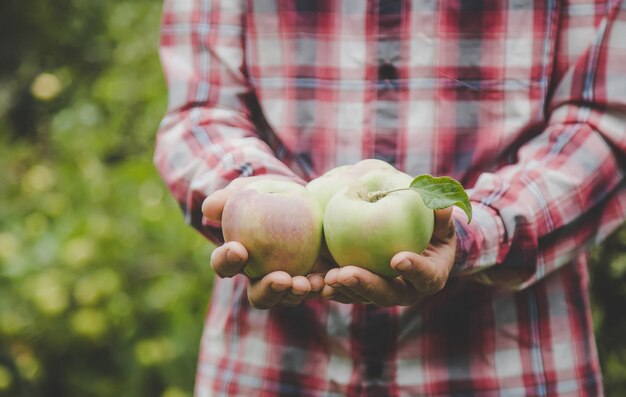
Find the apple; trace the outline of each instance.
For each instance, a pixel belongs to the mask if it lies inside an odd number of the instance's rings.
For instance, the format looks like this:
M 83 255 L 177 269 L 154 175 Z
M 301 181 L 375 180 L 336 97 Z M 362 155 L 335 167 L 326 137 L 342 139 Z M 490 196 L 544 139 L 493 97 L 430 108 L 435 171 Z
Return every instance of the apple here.
M 306 187 L 314 196 L 318 201 L 322 210 L 325 210 L 327 203 L 335 193 L 349 185 L 362 175 L 370 171 L 377 169 L 381 169 L 396 170 L 393 166 L 381 160 L 375 159 L 366 159 L 358 162 L 353 165 L 343 165 L 332 169 L 315 179 L 309 182 Z
M 366 269 L 385 277 L 393 277 L 398 275 L 390 266 L 391 258 L 400 251 L 408 251 L 422 253 L 429 243 L 432 235 L 434 224 L 434 211 L 425 205 L 419 193 L 408 188 L 413 180 L 411 176 L 392 168 L 370 170 L 354 180 L 350 185 L 335 193 L 326 204 L 323 222 L 325 240 L 330 253 L 339 266 L 355 265 Z
M 224 207 L 222 217 L 222 228 L 225 241 L 238 241 L 245 246 L 249 254 L 248 262 L 242 271 L 250 278 L 257 279 L 273 271 L 282 270 L 293 276 L 308 274 L 317 261 L 322 242 L 322 227 L 323 213 L 316 200 L 305 187 L 295 182 L 266 179 L 253 182 L 246 186 L 229 198 Z

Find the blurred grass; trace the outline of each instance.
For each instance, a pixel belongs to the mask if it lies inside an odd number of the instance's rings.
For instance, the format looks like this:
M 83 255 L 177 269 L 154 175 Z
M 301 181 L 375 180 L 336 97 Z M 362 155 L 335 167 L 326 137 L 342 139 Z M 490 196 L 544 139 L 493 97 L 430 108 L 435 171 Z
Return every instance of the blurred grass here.
M 151 162 L 155 131 L 165 109 L 166 94 L 157 55 L 161 0 L 92 2 L 85 0 L 31 0 L 27 7 L 15 0 L 0 2 L 0 190 L 0 396 L 84 396 L 191 397 L 199 339 L 212 282 L 208 261 L 212 246 L 184 224 L 179 211 L 157 175 Z M 626 228 L 595 251 L 592 263 L 594 314 L 608 394 L 620 397 L 626 388 L 626 290 Z

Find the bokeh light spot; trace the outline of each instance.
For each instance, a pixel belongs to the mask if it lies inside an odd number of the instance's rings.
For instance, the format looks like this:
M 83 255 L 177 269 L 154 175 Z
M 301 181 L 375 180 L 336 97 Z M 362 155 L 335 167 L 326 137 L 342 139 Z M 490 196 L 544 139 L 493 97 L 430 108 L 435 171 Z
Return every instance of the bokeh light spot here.
M 56 177 L 51 169 L 43 165 L 36 165 L 27 171 L 22 180 L 22 190 L 27 194 L 32 195 L 50 190 L 56 183 Z
M 183 390 L 177 387 L 167 387 L 169 388 L 165 389 L 161 397 L 190 397 L 190 395 Z
M 35 279 L 32 286 L 28 289 L 31 295 L 33 301 L 41 313 L 49 315 L 56 315 L 66 310 L 69 304 L 69 299 L 68 294 L 59 276 L 55 273 L 48 272 L 38 275 Z
M 79 268 L 86 264 L 96 253 L 96 245 L 93 239 L 85 237 L 77 237 L 67 241 L 63 247 L 62 256 L 63 261 L 71 267 Z
M 10 233 L 6 232 L 0 234 L 0 259 L 6 260 L 11 258 L 15 256 L 19 250 L 20 243 L 17 237 Z
M 39 361 L 32 353 L 28 352 L 20 352 L 15 358 L 15 362 L 18 369 L 21 375 L 25 378 L 30 380 L 34 380 L 38 378 L 41 372 L 41 365 Z
M 107 322 L 106 315 L 100 310 L 88 308 L 82 308 L 73 314 L 70 320 L 71 328 L 79 335 L 91 338 L 99 338 L 107 329 Z
M 53 99 L 57 97 L 61 92 L 63 87 L 60 79 L 56 75 L 49 73 L 41 73 L 34 79 L 31 88 L 31 92 L 34 97 L 40 100 L 44 101 L 48 101 Z
M 157 365 L 172 360 L 176 355 L 176 350 L 172 341 L 165 338 L 157 338 L 153 339 L 146 339 L 138 342 L 135 347 L 135 354 L 139 363 L 144 366 L 148 366 Z

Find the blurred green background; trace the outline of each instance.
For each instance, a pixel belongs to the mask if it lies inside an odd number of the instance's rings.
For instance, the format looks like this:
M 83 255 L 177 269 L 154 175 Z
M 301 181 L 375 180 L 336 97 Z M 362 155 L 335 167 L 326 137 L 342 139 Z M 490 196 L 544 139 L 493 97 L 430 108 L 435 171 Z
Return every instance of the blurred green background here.
M 166 106 L 166 93 L 157 54 L 161 0 L 127 1 L 51 0 L 0 1 L 0 254 L 0 396 L 75 396 L 184 397 L 192 394 L 198 345 L 212 281 L 208 260 L 212 246 L 183 223 L 182 216 L 152 166 L 153 137 Z M 621 230 L 593 253 L 593 294 L 595 323 L 608 396 L 626 395 L 626 229 Z
M 207 262 L 212 246 L 184 223 L 179 209 L 162 184 L 151 162 L 155 132 L 165 110 L 166 94 L 156 50 L 161 6 L 160 0 L 145 1 L 32 0 L 28 2 L 0 1 L 0 256 L 0 396 L 145 396 L 182 397 L 191 395 L 199 340 L 213 279 Z

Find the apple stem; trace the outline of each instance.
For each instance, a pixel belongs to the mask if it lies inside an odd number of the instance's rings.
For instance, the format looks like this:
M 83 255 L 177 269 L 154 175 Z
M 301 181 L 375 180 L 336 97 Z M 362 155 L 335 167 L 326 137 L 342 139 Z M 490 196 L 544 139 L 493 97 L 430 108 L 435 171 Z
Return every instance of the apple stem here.
M 411 188 L 401 188 L 392 190 L 384 191 L 379 191 L 369 192 L 367 195 L 367 200 L 370 202 L 375 202 L 383 198 L 389 194 L 394 192 L 411 190 Z

